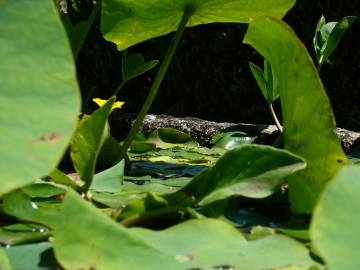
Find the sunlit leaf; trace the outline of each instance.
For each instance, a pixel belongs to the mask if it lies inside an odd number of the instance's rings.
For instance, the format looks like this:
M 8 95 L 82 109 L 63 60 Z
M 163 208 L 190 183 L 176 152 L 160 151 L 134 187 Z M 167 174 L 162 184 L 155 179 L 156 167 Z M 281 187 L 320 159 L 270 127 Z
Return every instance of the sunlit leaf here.
M 71 49 L 54 5 L 53 1 L 0 1 L 0 83 L 1 87 L 0 96 L 0 123 L 1 127 L 0 140 L 0 176 L 1 180 L 0 194 L 6 193 L 17 188 L 30 183 L 34 180 L 45 176 L 56 167 L 67 147 L 76 125 L 76 119 L 80 106 L 80 98 Z
M 277 149 L 269 146 L 251 145 L 244 145 L 228 152 L 218 160 L 214 167 L 208 169 L 202 172 L 193 179 L 181 192 L 193 194 L 200 205 L 205 205 L 235 195 L 240 195 L 251 198 L 264 198 L 269 196 L 275 192 L 282 184 L 285 177 L 289 176 L 298 171 L 304 169 L 306 165 L 301 158 L 286 151 Z
M 275 269 L 287 266 L 309 267 L 316 264 L 309 256 L 306 248 L 297 242 L 285 237 L 276 235 L 255 241 L 248 242 L 239 231 L 227 224 L 220 221 L 210 219 L 196 220 L 186 222 L 162 231 L 153 231 L 145 229 L 128 229 L 113 221 L 91 205 L 83 200 L 72 191 L 69 190 L 64 202 L 63 219 L 56 227 L 54 238 L 54 247 L 56 256 L 63 267 L 67 269 L 88 269 L 92 268 L 105 270 L 122 269 L 159 269 L 159 265 L 164 269 L 182 270 L 187 269 L 209 269 L 218 268 L 226 265 L 238 270 L 252 270 Z M 141 254 L 141 259 L 133 259 L 136 254 Z
M 109 114 L 116 99 L 113 97 L 104 105 L 97 110 L 90 116 L 85 119 L 82 119 L 74 135 L 70 145 L 70 154 L 76 171 L 80 178 L 85 184 L 84 189 L 87 189 L 91 184 L 95 169 L 97 157 L 103 142 L 103 136 Z
M 250 1 L 246 0 L 190 0 L 186 1 L 180 0 L 147 0 L 143 1 L 135 0 L 103 0 L 103 5 L 101 19 L 101 30 L 106 40 L 116 43 L 120 51 L 140 42 L 156 37 L 161 36 L 176 30 L 186 7 L 192 7 L 194 12 L 187 26 L 219 22 L 226 22 L 247 23 L 256 18 L 265 15 L 270 15 L 281 18 L 294 4 L 295 0 L 254 0 Z
M 284 133 L 283 133 L 285 148 L 292 152 L 301 156 L 306 160 L 307 168 L 288 178 L 290 199 L 293 211 L 300 213 L 311 213 L 319 195 L 327 183 L 347 161 L 334 130 L 336 126 L 331 106 L 316 69 L 304 46 L 289 27 L 284 23 L 273 18 L 262 18 L 251 23 L 245 38 L 245 42 L 250 44 L 262 54 L 271 64 L 277 77 L 281 100 L 283 119 Z

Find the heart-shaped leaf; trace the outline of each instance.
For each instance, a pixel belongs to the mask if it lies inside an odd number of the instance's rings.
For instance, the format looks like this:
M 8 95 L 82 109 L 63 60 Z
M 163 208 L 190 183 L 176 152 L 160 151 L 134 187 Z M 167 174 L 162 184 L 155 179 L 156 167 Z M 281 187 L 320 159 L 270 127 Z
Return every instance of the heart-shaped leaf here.
M 329 268 L 333 270 L 358 270 L 360 263 L 360 259 L 358 249 L 360 238 L 359 230 L 360 226 L 360 217 L 355 213 L 360 207 L 360 167 L 355 165 L 351 165 L 343 168 L 340 172 L 332 181 L 324 191 L 314 211 L 311 226 L 310 234 L 314 244 L 317 249 Z
M 246 0 L 166 0 L 103 0 L 103 5 L 101 19 L 101 30 L 106 40 L 116 43 L 119 50 L 123 50 L 133 45 L 152 38 L 167 34 L 175 30 L 179 24 L 185 9 L 190 7 L 194 12 L 188 24 L 188 26 L 218 22 L 228 22 L 247 23 L 256 18 L 265 15 L 271 15 L 280 18 L 294 5 L 295 0 L 254 0 L 250 1 Z
M 65 33 L 52 1 L 2 1 L 0 5 L 0 83 L 1 87 L 0 96 L 0 123 L 1 127 L 0 140 L 0 194 L 6 193 L 17 188 L 30 183 L 34 180 L 45 176 L 56 167 L 67 147 L 76 125 L 76 119 L 80 106 L 80 99 L 72 53 Z
M 292 152 L 301 156 L 306 160 L 307 168 L 288 178 L 290 199 L 294 211 L 300 213 L 310 213 L 314 207 L 320 193 L 328 182 L 347 161 L 334 130 L 336 126 L 331 106 L 316 69 L 305 47 L 287 25 L 279 20 L 265 17 L 251 23 L 245 38 L 245 42 L 250 44 L 264 56 L 271 64 L 277 77 L 281 100 L 284 131 L 283 135 L 285 148 Z

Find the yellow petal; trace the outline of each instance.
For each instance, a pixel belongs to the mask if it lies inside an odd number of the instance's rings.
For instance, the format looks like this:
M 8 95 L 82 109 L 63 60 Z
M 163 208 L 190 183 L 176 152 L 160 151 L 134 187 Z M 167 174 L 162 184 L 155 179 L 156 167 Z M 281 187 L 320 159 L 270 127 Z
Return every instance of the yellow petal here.
M 98 107 L 102 107 L 108 100 L 105 100 L 98 98 L 94 98 L 93 101 L 98 105 L 100 106 Z M 125 102 L 119 101 L 118 101 L 114 103 L 111 109 L 111 111 L 112 111 L 117 108 L 121 108 L 124 103 L 125 105 Z
M 107 101 L 108 100 L 103 100 L 99 98 L 93 98 L 93 101 L 98 105 L 100 106 L 98 107 L 102 107 Z

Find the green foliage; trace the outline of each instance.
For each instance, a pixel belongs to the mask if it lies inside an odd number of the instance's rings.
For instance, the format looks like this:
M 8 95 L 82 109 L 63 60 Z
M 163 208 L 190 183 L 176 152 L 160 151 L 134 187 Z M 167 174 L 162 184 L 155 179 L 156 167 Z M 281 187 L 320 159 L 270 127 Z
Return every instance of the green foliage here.
M 240 195 L 251 198 L 264 198 L 269 196 L 275 192 L 283 183 L 284 178 L 302 169 L 306 166 L 302 159 L 286 151 L 276 149 L 268 146 L 250 145 L 244 145 L 226 153 L 223 157 L 219 159 L 215 166 L 204 171 L 195 177 L 181 192 L 192 193 L 200 205 L 204 205 L 236 195 Z
M 45 176 L 57 165 L 69 142 L 76 125 L 76 118 L 80 105 L 79 90 L 76 82 L 74 65 L 70 48 L 54 6 L 51 1 L 2 1 L 0 11 L 0 56 L 2 60 L 0 64 L 0 83 L 1 87 L 0 96 L 0 122 L 1 126 L 0 141 L 1 148 L 0 163 L 0 177 L 2 181 L 0 188 L 0 195 L 32 182 L 35 179 Z
M 201 268 L 209 269 L 215 266 L 230 265 L 238 269 L 263 269 L 267 267 L 278 269 L 285 265 L 301 266 L 305 268 L 315 264 L 309 257 L 305 248 L 296 242 L 281 236 L 275 236 L 258 240 L 254 242 L 247 242 L 241 233 L 223 222 L 209 219 L 190 221 L 159 232 L 143 229 L 127 229 L 116 223 L 85 202 L 74 192 L 69 191 L 64 202 L 62 219 L 54 235 L 54 247 L 56 256 L 60 261 L 63 267 L 70 269 L 87 269 L 91 267 L 105 270 L 117 268 L 132 269 L 157 269 L 160 264 L 162 268 L 181 269 Z M 133 259 L 135 254 L 141 254 L 141 260 Z M 93 237 L 88 237 L 83 230 L 87 230 Z M 264 252 L 258 253 L 254 250 L 261 250 Z M 70 220 L 65 217 L 74 216 Z
M 285 148 L 290 151 L 303 157 L 308 165 L 306 169 L 289 178 L 289 186 L 290 200 L 294 211 L 298 213 L 311 213 L 317 201 L 319 195 L 327 184 L 343 165 L 347 163 L 347 159 L 342 150 L 338 139 L 334 133 L 335 121 L 331 107 L 316 69 L 305 48 L 292 31 L 282 22 L 269 18 L 263 18 L 252 23 L 245 38 L 245 42 L 250 44 L 262 54 L 271 64 L 277 77 L 281 100 L 284 130 L 283 136 Z
M 186 8 L 191 8 L 193 13 L 189 21 L 188 26 L 218 22 L 228 22 L 247 23 L 256 18 L 265 15 L 271 15 L 280 18 L 294 5 L 295 0 L 258 0 L 249 2 L 245 0 L 217 0 L 213 1 L 205 0 L 190 0 L 186 1 L 180 0 L 170 1 L 154 0 L 141 2 L 133 0 L 104 0 L 103 3 L 101 28 L 105 39 L 113 42 L 117 44 L 118 50 L 123 50 L 133 45 L 149 39 L 167 34 L 176 30 L 179 23 Z
M 341 40 L 347 31 L 351 26 L 357 17 L 353 16 L 348 16 L 343 18 L 338 22 L 330 22 L 326 23 L 325 17 L 323 15 L 319 20 L 317 25 L 313 42 L 314 47 L 316 54 L 319 69 L 328 61 L 330 56 L 335 50 L 339 44 Z
M 250 62 L 250 67 L 253 74 L 264 97 L 269 104 L 273 103 L 276 99 L 278 99 L 280 94 L 277 85 L 277 80 L 272 70 L 270 61 L 264 60 L 264 72 L 261 68 L 254 64 Z
M 360 170 L 359 166 L 352 165 L 343 168 L 340 172 L 329 185 L 322 195 L 320 200 L 314 211 L 314 215 L 311 226 L 311 237 L 316 248 L 330 269 L 337 270 L 345 269 L 352 270 L 358 269 L 360 262 L 358 255 L 358 244 L 360 240 L 359 233 L 360 220 L 358 216 L 353 213 L 360 208 L 360 199 L 359 195 L 360 185 Z
M 323 259 L 331 269 L 353 269 L 359 263 L 346 261 L 344 255 L 355 251 L 357 220 L 348 223 L 353 206 L 360 207 L 357 194 L 358 166 L 344 168 L 327 187 L 328 183 L 347 161 L 333 132 L 335 126 L 332 111 L 316 70 L 305 49 L 291 30 L 276 18 L 257 18 L 265 14 L 281 17 L 295 2 L 290 0 L 254 1 L 235 0 L 231 1 L 215 0 L 162 1 L 154 0 L 145 2 L 105 0 L 102 12 L 102 27 L 106 37 L 114 42 L 122 49 L 144 40 L 177 30 L 158 72 L 148 97 L 125 142 L 119 143 L 110 136 L 107 121 L 117 98 L 112 97 L 90 115 L 83 115 L 74 132 L 78 103 L 72 57 L 56 11 L 52 4 L 19 2 L 28 9 L 29 14 L 18 15 L 19 4 L 11 2 L 1 4 L 0 23 L 8 24 L 12 31 L 0 38 L 1 46 L 0 54 L 5 62 L 0 67 L 1 81 L 5 87 L 2 105 L 6 109 L 0 121 L 5 127 L 1 142 L 2 152 L 0 174 L 2 180 L 0 216 L 0 241 L 7 249 L 0 249 L 0 269 L 159 269 L 189 269 L 316 270 L 324 268 L 309 255 L 310 251 Z M 254 138 L 240 132 L 222 132 L 213 137 L 213 148 L 203 148 L 187 134 L 170 128 L 161 128 L 149 134 L 136 132 L 155 97 L 186 26 L 213 22 L 251 22 L 246 40 L 263 54 L 266 60 L 264 71 L 251 64 L 254 75 L 270 105 L 280 94 L 284 121 L 284 142 L 286 150 L 251 144 Z M 128 81 L 155 67 L 156 61 L 145 62 L 140 54 L 128 54 L 124 51 L 122 65 L 122 81 L 115 93 Z M 100 0 L 87 20 L 69 31 L 75 57 L 100 7 Z M 295 212 L 310 213 L 317 202 L 319 194 L 323 193 L 315 209 L 309 237 L 308 221 L 287 211 L 286 178 L 289 182 L 290 201 Z M 73 168 L 56 168 L 68 144 Z M 335 229 L 337 224 L 328 214 L 332 215 L 352 229 L 351 233 Z M 24 125 L 24 110 L 31 121 L 40 116 L 36 127 Z M 33 44 L 23 22 L 28 22 L 32 34 L 39 30 Z M 270 217 L 275 209 L 284 215 L 282 221 Z M 15 109 L 14 92 L 19 97 L 21 109 Z M 16 71 L 25 76 L 15 81 Z
M 86 191 L 91 184 L 95 168 L 97 157 L 103 142 L 103 136 L 109 114 L 115 101 L 115 98 L 111 98 L 105 105 L 101 107 L 90 116 L 86 116 L 82 119 L 81 119 L 78 127 L 74 135 L 70 145 L 70 153 L 75 169 L 81 180 L 84 184 L 82 189 Z

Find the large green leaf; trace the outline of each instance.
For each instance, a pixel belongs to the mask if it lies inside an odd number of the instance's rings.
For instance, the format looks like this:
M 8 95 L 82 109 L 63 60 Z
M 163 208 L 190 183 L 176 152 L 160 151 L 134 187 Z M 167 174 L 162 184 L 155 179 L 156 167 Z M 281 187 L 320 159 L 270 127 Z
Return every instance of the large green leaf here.
M 143 229 L 128 229 L 113 221 L 72 191 L 68 191 L 64 203 L 62 219 L 58 224 L 55 230 L 54 241 L 54 246 L 56 257 L 65 269 L 100 269 L 104 270 L 123 269 L 170 269 L 174 270 L 195 269 L 227 269 L 248 270 L 279 269 L 293 265 L 307 267 L 313 264 L 305 247 L 295 241 L 285 237 L 276 235 L 256 241 L 248 242 L 239 231 L 227 224 L 220 221 L 208 219 L 190 221 L 162 231 L 154 231 Z
M 280 187 L 283 182 L 284 178 L 304 168 L 306 164 L 301 158 L 286 151 L 277 149 L 269 146 L 251 145 L 244 145 L 228 152 L 222 157 L 218 161 L 215 166 L 204 171 L 195 177 L 181 192 L 193 194 L 198 202 L 202 205 L 204 205 L 236 195 L 240 195 L 252 198 L 263 198 L 271 195 Z
M 284 135 L 284 143 L 286 149 L 305 158 L 307 165 L 306 169 L 289 178 L 289 189 L 292 208 L 296 213 L 311 213 L 319 194 L 328 182 L 347 161 L 347 159 L 342 150 L 338 139 L 334 132 L 335 126 L 335 121 L 331 106 L 316 69 L 304 46 L 289 27 L 284 23 L 273 18 L 263 18 L 251 23 L 245 38 L 245 42 L 250 44 L 262 54 L 271 63 L 277 78 L 280 93 L 283 117 Z
M 0 83 L 1 87 L 0 96 L 0 123 L 1 127 L 0 140 L 0 176 L 1 180 L 0 195 L 8 192 L 47 174 L 56 167 L 69 142 L 71 136 L 76 126 L 76 119 L 80 106 L 80 99 L 71 50 L 64 30 L 58 17 L 57 12 L 52 1 L 14 1 L 6 0 L 0 2 Z
M 343 168 L 340 172 L 327 187 L 321 197 L 314 211 L 310 232 L 313 242 L 330 269 L 335 270 L 355 270 L 359 269 L 360 261 L 359 253 L 360 233 L 360 218 L 357 214 L 358 209 L 360 209 L 360 166 L 352 165 Z
M 119 50 L 125 49 L 140 42 L 169 33 L 175 30 L 179 24 L 182 16 L 186 7 L 192 7 L 194 12 L 188 24 L 188 26 L 218 22 L 226 22 L 247 23 L 257 17 L 265 15 L 270 15 L 281 18 L 294 5 L 295 0 L 203 0 L 146 0 L 142 1 L 138 0 L 103 0 L 101 29 L 105 39 L 116 43 Z
M 98 109 L 90 116 L 84 119 L 82 119 L 75 133 L 70 145 L 70 154 L 76 171 L 80 177 L 81 180 L 85 183 L 84 188 L 87 189 L 91 184 L 95 170 L 96 160 L 103 142 L 103 136 L 109 114 L 115 101 L 115 97 L 113 97 L 103 106 Z

